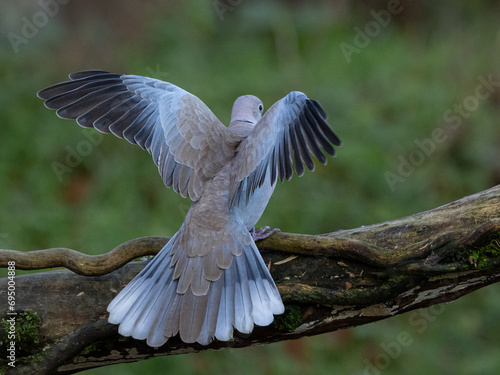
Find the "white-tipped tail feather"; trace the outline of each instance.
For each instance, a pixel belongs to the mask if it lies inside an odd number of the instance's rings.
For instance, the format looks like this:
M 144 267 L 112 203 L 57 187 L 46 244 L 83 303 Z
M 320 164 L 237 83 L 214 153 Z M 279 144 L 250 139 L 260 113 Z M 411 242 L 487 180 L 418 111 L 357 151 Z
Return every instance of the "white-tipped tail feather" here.
M 239 244 L 242 248 L 241 255 L 233 257 L 231 264 L 215 281 L 210 281 L 208 291 L 201 295 L 195 295 L 191 284 L 183 294 L 178 293 L 178 285 L 180 277 L 174 278 L 174 272 L 176 264 L 173 260 L 173 254 L 182 250 L 179 239 L 181 235 L 177 233 L 156 256 L 113 300 L 108 307 L 110 323 L 119 324 L 119 333 L 124 336 L 131 336 L 137 339 L 147 339 L 147 344 L 154 347 L 160 347 L 171 337 L 179 333 L 182 340 L 188 343 L 197 342 L 206 346 L 215 338 L 221 341 L 226 341 L 232 339 L 234 330 L 247 334 L 253 330 L 254 325 L 266 326 L 272 323 L 275 314 L 283 313 L 284 307 L 275 284 L 253 240 L 246 244 Z M 204 272 L 192 270 L 195 275 L 204 275 Z M 202 263 L 199 259 L 196 263 L 201 267 Z

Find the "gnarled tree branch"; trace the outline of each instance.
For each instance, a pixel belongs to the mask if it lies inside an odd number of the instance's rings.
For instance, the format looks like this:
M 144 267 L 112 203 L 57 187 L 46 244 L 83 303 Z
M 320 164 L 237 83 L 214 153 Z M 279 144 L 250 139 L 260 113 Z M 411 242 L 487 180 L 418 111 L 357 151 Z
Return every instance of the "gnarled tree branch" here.
M 71 249 L 63 248 L 54 248 L 27 252 L 12 250 L 0 249 L 0 267 L 6 268 L 9 261 L 15 261 L 16 265 L 16 269 L 25 270 L 37 270 L 51 268 L 64 267 L 80 275 L 87 276 L 97 276 L 109 273 L 121 267 L 133 259 L 144 256 L 157 254 L 170 238 L 164 237 L 142 237 L 127 241 L 106 254 L 90 256 Z
M 161 237 L 147 237 L 128 241 L 107 254 L 91 257 L 66 249 L 51 249 L 25 253 L 7 250 L 0 251 L 0 265 L 15 260 L 17 269 L 51 268 L 63 266 L 75 271 L 59 270 L 16 277 L 16 310 L 20 327 L 36 314 L 40 319 L 40 324 L 34 328 L 36 339 L 28 342 L 19 337 L 16 373 L 51 373 L 68 374 L 99 366 L 136 361 L 159 355 L 168 355 L 229 347 L 240 347 L 307 336 L 368 323 L 419 308 L 450 301 L 500 279 L 500 185 L 488 190 L 435 209 L 400 219 L 351 230 L 343 230 L 323 235 L 306 235 L 279 233 L 257 243 L 265 260 L 271 263 L 271 271 L 286 305 L 286 312 L 269 327 L 256 327 L 250 338 L 238 337 L 227 343 L 216 341 L 207 347 L 182 343 L 176 336 L 159 349 L 152 349 L 143 342 L 118 336 L 116 327 L 107 323 L 106 306 L 122 287 L 126 285 L 145 265 L 146 261 L 125 263 L 137 257 L 155 254 L 169 239 Z M 0 298 L 5 298 L 7 281 L 0 279 Z M 5 327 L 0 327 L 0 338 L 5 337 Z

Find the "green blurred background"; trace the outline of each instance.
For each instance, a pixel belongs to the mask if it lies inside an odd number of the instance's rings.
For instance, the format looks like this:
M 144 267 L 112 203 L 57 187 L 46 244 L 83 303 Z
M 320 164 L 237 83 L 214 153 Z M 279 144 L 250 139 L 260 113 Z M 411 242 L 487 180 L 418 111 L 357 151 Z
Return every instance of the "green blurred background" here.
M 113 136 L 98 137 L 95 145 L 88 142 L 95 131 L 81 129 L 72 121 L 59 120 L 34 94 L 40 89 L 65 79 L 70 72 L 94 68 L 155 77 L 175 83 L 201 98 L 227 125 L 233 100 L 241 94 L 259 95 L 267 108 L 292 90 L 302 91 L 322 104 L 343 144 L 329 165 L 278 187 L 260 223 L 296 233 L 325 233 L 398 218 L 441 205 L 500 183 L 500 133 L 498 116 L 500 112 L 500 52 L 499 3 L 495 1 L 357 1 L 201 1 L 62 1 L 25 1 L 3 0 L 0 7 L 0 248 L 28 250 L 65 246 L 91 254 L 104 253 L 131 238 L 152 235 L 171 236 L 179 228 L 190 203 L 164 187 L 149 154 Z M 386 321 L 311 338 L 253 348 L 170 357 L 88 371 L 85 375 L 153 373 L 198 374 L 455 374 L 492 374 L 500 372 L 500 285 L 488 287 L 445 306 L 406 314 Z M 403 331 L 408 333 L 412 343 L 390 357 L 386 348 L 397 341 Z M 67 156 L 76 151 L 82 157 L 60 174 L 55 173 L 54 166 L 68 165 Z M 444 134 L 439 142 L 428 141 L 438 130 Z M 427 155 L 417 144 L 427 144 Z M 494 82 L 487 88 L 482 80 Z

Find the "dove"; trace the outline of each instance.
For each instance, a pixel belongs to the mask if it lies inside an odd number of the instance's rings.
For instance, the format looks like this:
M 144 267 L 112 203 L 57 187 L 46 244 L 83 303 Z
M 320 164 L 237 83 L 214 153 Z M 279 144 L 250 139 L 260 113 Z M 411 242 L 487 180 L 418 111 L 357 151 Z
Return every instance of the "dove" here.
M 165 185 L 184 197 L 189 197 L 192 203 L 182 225 L 165 246 L 111 302 L 107 308 L 110 323 L 118 325 L 119 334 L 145 341 L 150 347 L 159 347 L 178 334 L 183 342 L 207 345 L 215 340 L 226 341 L 233 339 L 235 332 L 250 334 L 255 326 L 268 326 L 273 322 L 274 316 L 284 313 L 284 305 L 275 283 L 254 242 L 273 233 L 268 226 L 255 232 L 255 226 L 263 213 L 278 181 L 290 180 L 293 174 L 303 175 L 306 167 L 313 172 L 315 166 L 312 156 L 325 165 L 327 161 L 326 154 L 335 156 L 334 146 L 340 146 L 341 142 L 326 120 L 326 114 L 317 101 L 309 99 L 303 92 L 293 91 L 270 107 L 265 113 L 263 103 L 254 95 L 245 95 L 237 98 L 232 109 L 230 124 L 226 127 L 199 98 L 171 83 L 136 75 L 122 75 L 99 70 L 88 70 L 68 75 L 70 80 L 49 87 L 38 92 L 46 107 L 57 110 L 56 114 L 62 119 L 75 119 L 80 126 L 112 134 L 146 150 L 151 154 Z

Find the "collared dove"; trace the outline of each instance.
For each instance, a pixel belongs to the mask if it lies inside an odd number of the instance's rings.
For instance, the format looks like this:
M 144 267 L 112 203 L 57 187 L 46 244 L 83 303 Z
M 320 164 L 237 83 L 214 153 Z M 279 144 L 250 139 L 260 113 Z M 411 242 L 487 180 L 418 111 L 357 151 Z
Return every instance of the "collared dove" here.
M 247 335 L 252 332 L 254 325 L 266 326 L 272 323 L 274 315 L 284 313 L 284 306 L 276 286 L 252 238 L 267 234 L 251 232 L 262 214 L 274 190 L 277 180 L 291 179 L 294 170 L 299 175 L 304 174 L 304 165 L 314 171 L 313 155 L 324 165 L 327 160 L 321 149 L 333 156 L 335 152 L 332 145 L 340 146 L 340 141 L 327 123 L 325 113 L 318 103 L 296 90 L 277 102 L 263 115 L 263 103 L 253 95 L 240 96 L 234 103 L 229 127 L 224 126 L 199 98 L 170 83 L 135 75 L 119 75 L 96 69 L 70 74 L 70 80 L 41 90 L 38 95 L 49 109 L 57 109 L 57 116 L 66 119 L 75 119 L 80 126 L 95 129 L 103 133 L 111 133 L 141 147 L 150 153 L 166 186 L 192 200 L 192 204 L 180 229 L 154 258 L 107 306 L 110 324 L 119 324 L 119 334 L 141 340 L 146 339 L 149 346 L 158 347 L 179 332 L 182 342 L 206 345 L 214 340 L 227 341 L 233 337 L 234 329 Z

